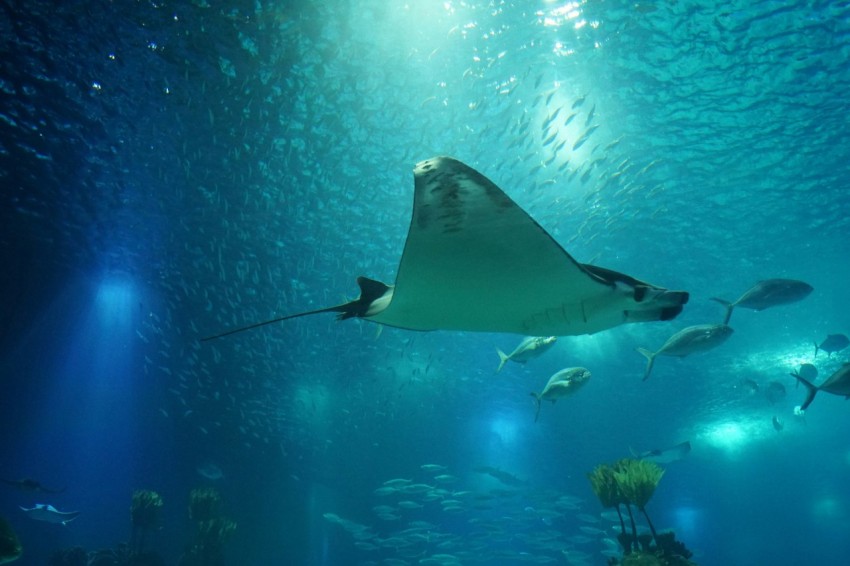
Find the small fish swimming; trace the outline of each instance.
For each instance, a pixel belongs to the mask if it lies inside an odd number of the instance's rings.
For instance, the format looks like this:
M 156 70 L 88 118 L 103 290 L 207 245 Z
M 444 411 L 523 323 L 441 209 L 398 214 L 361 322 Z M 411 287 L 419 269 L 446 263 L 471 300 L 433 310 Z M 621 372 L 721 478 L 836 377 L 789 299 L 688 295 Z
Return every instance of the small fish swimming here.
M 497 350 L 500 360 L 496 373 L 499 373 L 508 361 L 512 361 L 518 363 L 524 363 L 529 360 L 538 357 L 548 350 L 558 338 L 554 336 L 546 337 L 526 337 L 520 343 L 510 354 L 506 354 L 498 348 Z
M 827 352 L 829 358 L 831 354 L 842 350 L 850 344 L 850 340 L 846 335 L 840 334 L 831 334 L 819 345 L 815 342 L 815 352 L 814 357 L 816 357 L 819 351 Z
M 694 353 L 703 352 L 714 348 L 726 341 L 733 332 L 732 328 L 724 324 L 707 324 L 687 327 L 671 336 L 658 351 L 652 352 L 643 348 L 637 348 L 638 352 L 645 356 L 648 360 L 643 379 L 644 381 L 648 378 L 653 367 L 655 358 L 660 355 L 680 357 L 684 357 Z
M 784 427 L 784 423 L 776 416 L 774 415 L 772 418 L 772 423 L 774 428 L 777 432 L 782 431 Z
M 850 363 L 846 363 L 821 384 L 817 387 L 798 373 L 791 373 L 801 384 L 805 386 L 808 392 L 807 396 L 802 405 L 795 407 L 794 412 L 798 415 L 803 415 L 805 411 L 812 402 L 816 394 L 821 391 L 850 398 Z
M 19 508 L 26 513 L 31 519 L 52 523 L 65 525 L 79 516 L 81 512 L 60 512 L 50 504 L 36 504 L 34 508 L 29 509 L 22 507 Z
M 718 298 L 710 299 L 726 306 L 724 324 L 728 324 L 734 307 L 741 307 L 759 311 L 775 306 L 796 302 L 801 300 L 808 296 L 813 290 L 812 286 L 802 281 L 787 279 L 770 279 L 760 281 L 747 291 L 738 299 L 733 302 Z
M 535 399 L 536 405 L 535 422 L 537 422 L 539 415 L 542 400 L 548 400 L 555 403 L 558 399 L 572 395 L 588 381 L 591 376 L 590 371 L 583 367 L 565 368 L 564 369 L 552 375 L 541 393 L 532 392 L 531 394 Z

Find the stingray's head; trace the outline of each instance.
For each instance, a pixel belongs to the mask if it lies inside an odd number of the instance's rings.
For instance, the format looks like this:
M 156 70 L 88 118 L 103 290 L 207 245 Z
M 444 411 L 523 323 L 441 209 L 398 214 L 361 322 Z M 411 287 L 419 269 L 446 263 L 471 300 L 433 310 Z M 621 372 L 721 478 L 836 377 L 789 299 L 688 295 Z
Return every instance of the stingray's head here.
M 632 297 L 635 304 L 632 308 L 626 310 L 626 317 L 629 322 L 658 321 L 672 320 L 681 313 L 689 298 L 689 293 L 684 291 L 672 291 L 641 283 L 631 287 Z

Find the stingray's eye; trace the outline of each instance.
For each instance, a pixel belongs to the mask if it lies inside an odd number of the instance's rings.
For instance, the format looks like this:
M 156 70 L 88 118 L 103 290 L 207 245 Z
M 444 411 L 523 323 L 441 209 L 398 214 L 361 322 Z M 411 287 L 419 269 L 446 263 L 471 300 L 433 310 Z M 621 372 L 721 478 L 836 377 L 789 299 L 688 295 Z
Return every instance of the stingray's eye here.
M 634 289 L 634 300 L 637 302 L 642 302 L 646 296 L 647 291 L 647 287 L 638 285 Z

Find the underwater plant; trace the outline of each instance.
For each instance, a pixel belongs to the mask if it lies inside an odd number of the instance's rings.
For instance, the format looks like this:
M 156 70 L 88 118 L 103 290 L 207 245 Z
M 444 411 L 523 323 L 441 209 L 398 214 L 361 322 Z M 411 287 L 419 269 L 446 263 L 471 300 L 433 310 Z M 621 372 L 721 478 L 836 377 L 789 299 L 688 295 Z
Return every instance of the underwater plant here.
M 600 464 L 592 472 L 588 474 L 592 489 L 602 504 L 603 508 L 615 508 L 620 522 L 621 530 L 618 538 L 626 553 L 630 549 L 632 538 L 626 535 L 624 519 L 619 506 L 627 502 L 620 491 L 614 476 L 614 468 L 606 464 Z M 633 518 L 631 526 L 635 529 Z
M 0 564 L 15 561 L 22 555 L 23 551 L 22 546 L 17 536 L 8 521 L 0 516 Z
M 634 504 L 643 514 L 646 519 L 652 533 L 653 538 L 658 546 L 658 539 L 656 531 L 645 509 L 664 473 L 663 469 L 654 462 L 647 460 L 625 459 L 619 462 L 619 469 L 613 473 L 618 488 L 629 504 Z
M 645 507 L 652 497 L 664 473 L 662 468 L 652 461 L 640 459 L 624 458 L 611 465 L 603 464 L 596 466 L 592 472 L 587 475 L 592 489 L 604 508 L 616 508 L 620 521 L 621 531 L 617 538 L 623 547 L 624 555 L 619 562 L 613 558 L 608 563 L 634 566 L 695 566 L 689 559 L 693 555 L 682 543 L 675 540 L 675 534 L 671 532 L 657 533 Z M 641 511 L 651 531 L 651 535 L 638 535 L 634 516 L 631 510 L 632 504 Z M 631 525 L 631 534 L 627 534 L 624 519 L 619 506 L 624 505 L 628 513 Z
M 159 512 L 163 505 L 163 501 L 159 494 L 153 491 L 143 490 L 138 490 L 133 493 L 131 507 L 131 521 L 132 525 L 131 550 L 136 554 L 142 554 L 146 535 L 149 532 L 159 527 Z
M 190 494 L 189 513 L 190 519 L 201 522 L 211 520 L 219 515 L 219 507 L 221 500 L 219 492 L 212 488 L 197 488 L 192 490 Z
M 236 523 L 220 515 L 221 498 L 219 492 L 212 488 L 196 488 L 190 493 L 189 512 L 189 518 L 197 522 L 197 528 L 194 541 L 188 550 L 181 558 L 179 562 L 180 566 L 220 566 L 224 564 L 223 553 L 223 545 L 236 528 Z

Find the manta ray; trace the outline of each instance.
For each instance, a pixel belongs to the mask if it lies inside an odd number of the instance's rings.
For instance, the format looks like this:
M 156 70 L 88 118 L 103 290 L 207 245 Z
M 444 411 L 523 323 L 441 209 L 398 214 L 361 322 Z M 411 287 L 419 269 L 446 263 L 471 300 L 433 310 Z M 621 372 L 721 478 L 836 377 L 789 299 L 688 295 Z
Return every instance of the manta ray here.
M 394 286 L 361 276 L 357 278 L 361 296 L 344 304 L 292 314 L 203 338 L 209 340 L 288 319 L 327 312 L 337 312 L 339 320 L 358 318 L 388 326 L 417 331 L 447 330 L 510 333 L 531 336 L 555 336 L 591 334 L 626 323 L 672 320 L 681 312 L 690 295 L 686 292 L 668 290 L 609 269 L 577 262 L 544 229 L 497 186 L 478 171 L 451 157 L 436 157 L 419 162 L 414 169 L 414 198 L 412 218 Z
M 26 513 L 31 519 L 52 523 L 65 525 L 69 522 L 75 519 L 80 515 L 80 511 L 70 512 L 61 512 L 51 505 L 47 504 L 36 504 L 34 508 L 29 509 L 22 507 L 19 508 Z

